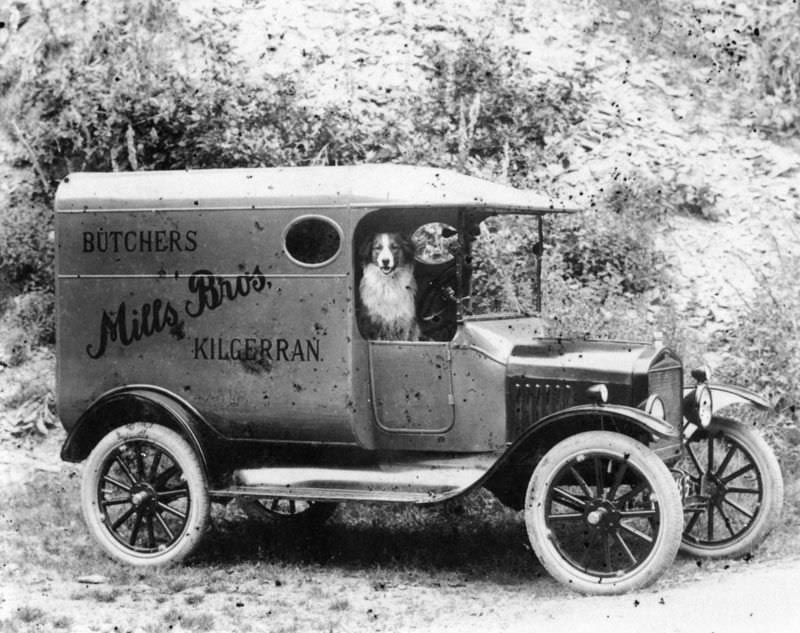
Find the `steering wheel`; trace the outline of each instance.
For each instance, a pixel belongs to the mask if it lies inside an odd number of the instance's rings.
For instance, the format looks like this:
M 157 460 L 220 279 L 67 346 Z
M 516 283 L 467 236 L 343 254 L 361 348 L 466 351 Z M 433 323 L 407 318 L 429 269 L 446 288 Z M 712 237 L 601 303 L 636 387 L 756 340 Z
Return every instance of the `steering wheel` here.
M 457 293 L 457 275 L 455 262 L 451 262 L 435 277 L 427 282 L 421 293 L 418 303 L 418 321 L 423 338 L 438 341 L 450 341 L 455 334 L 457 323 L 457 306 L 458 302 Z

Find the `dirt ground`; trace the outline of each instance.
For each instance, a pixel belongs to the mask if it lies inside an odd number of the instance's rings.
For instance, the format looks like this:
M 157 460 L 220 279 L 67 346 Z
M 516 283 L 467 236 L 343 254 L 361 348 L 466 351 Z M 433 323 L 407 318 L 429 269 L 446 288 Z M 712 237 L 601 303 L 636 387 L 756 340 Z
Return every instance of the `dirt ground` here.
M 540 597 L 552 581 L 545 579 L 524 586 L 506 587 L 480 582 L 442 586 L 425 583 L 391 586 L 377 592 L 372 582 L 356 573 L 346 577 L 335 570 L 314 570 L 305 574 L 299 585 L 286 584 L 277 588 L 273 579 L 239 585 L 233 590 L 204 595 L 202 587 L 191 587 L 164 600 L 146 583 L 122 588 L 124 595 L 107 604 L 77 598 L 95 587 L 59 577 L 56 570 L 21 582 L 10 573 L 0 583 L 0 619 L 13 618 L 21 604 L 72 619 L 71 631 L 149 631 L 169 629 L 163 616 L 173 604 L 185 606 L 195 596 L 203 596 L 202 611 L 216 614 L 210 628 L 183 628 L 177 621 L 172 630 L 255 631 L 392 631 L 515 632 L 646 631 L 724 633 L 763 631 L 778 633 L 796 631 L 800 608 L 795 592 L 800 581 L 800 560 L 749 566 L 709 575 L 678 586 L 659 586 L 649 591 L 614 597 L 581 597 L 564 592 L 558 596 Z M 321 592 L 347 597 L 318 599 Z M 52 630 L 50 622 L 33 630 Z
M 431 571 L 412 567 L 387 569 L 347 557 L 324 564 L 298 564 L 289 557 L 264 556 L 252 549 L 225 562 L 202 563 L 188 570 L 167 570 L 137 574 L 122 566 L 89 556 L 85 564 L 71 559 L 58 568 L 13 563 L 0 566 L 0 631 L 46 631 L 151 633 L 157 631 L 249 631 L 260 632 L 349 631 L 557 632 L 654 630 L 694 633 L 795 632 L 800 610 L 796 595 L 800 580 L 800 556 L 782 560 L 769 551 L 749 559 L 698 563 L 680 556 L 661 580 L 646 590 L 615 597 L 585 597 L 567 591 L 541 570 L 522 575 L 464 574 L 457 568 Z M 7 510 L 9 498 L 33 491 L 29 484 L 38 474 L 65 482 L 79 474 L 79 466 L 58 462 L 57 453 L 64 434 L 56 430 L 43 442 L 21 449 L 7 442 L 0 444 L 0 508 L 0 541 L 15 524 Z M 83 539 L 83 525 L 72 521 L 63 527 L 63 539 Z M 362 534 L 388 534 L 377 524 Z

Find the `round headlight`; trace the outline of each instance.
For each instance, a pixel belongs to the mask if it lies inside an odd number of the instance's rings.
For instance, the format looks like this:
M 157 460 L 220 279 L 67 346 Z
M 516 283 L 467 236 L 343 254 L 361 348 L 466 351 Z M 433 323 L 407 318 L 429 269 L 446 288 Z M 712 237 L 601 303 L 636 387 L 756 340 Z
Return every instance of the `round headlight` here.
M 697 416 L 701 426 L 705 428 L 710 424 L 712 416 L 712 399 L 710 390 L 704 383 L 696 387 L 694 396 L 697 409 Z
M 651 394 L 648 398 L 645 404 L 645 412 L 652 416 L 662 420 L 664 420 L 666 416 L 665 407 L 662 399 L 656 394 Z

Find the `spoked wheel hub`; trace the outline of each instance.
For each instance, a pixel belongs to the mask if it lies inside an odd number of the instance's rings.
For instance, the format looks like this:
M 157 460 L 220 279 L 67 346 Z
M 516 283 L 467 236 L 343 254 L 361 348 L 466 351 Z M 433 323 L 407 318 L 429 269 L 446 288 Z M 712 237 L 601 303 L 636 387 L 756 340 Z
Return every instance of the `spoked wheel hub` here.
M 149 553 L 162 551 L 172 546 L 180 537 L 186 528 L 190 499 L 190 493 L 183 476 L 183 471 L 175 457 L 163 447 L 144 439 L 123 443 L 108 454 L 101 467 L 97 490 L 97 505 L 103 512 L 103 522 L 111 536 L 125 546 L 138 552 Z
M 644 445 L 624 435 L 603 431 L 590 431 L 567 438 L 553 447 L 538 464 L 530 480 L 526 495 L 525 521 L 531 544 L 541 563 L 556 579 L 581 592 L 597 594 L 621 593 L 646 586 L 661 574 L 672 561 L 680 542 L 681 514 L 680 495 L 670 472 L 657 456 Z
M 546 505 L 546 520 L 551 539 L 563 557 L 578 569 L 600 577 L 614 577 L 626 574 L 643 563 L 650 555 L 654 547 L 661 515 L 660 508 L 651 497 L 651 484 L 639 469 L 626 461 L 607 454 L 581 455 L 564 465 L 556 475 Z
M 593 502 L 587 504 L 585 512 L 585 519 L 588 526 L 598 530 L 608 531 L 617 529 L 619 525 L 620 517 L 621 516 L 613 504 L 606 502 Z
M 150 422 L 135 422 L 114 429 L 103 438 L 91 452 L 85 464 L 81 484 L 81 500 L 84 517 L 91 532 L 106 552 L 118 560 L 135 565 L 160 565 L 180 560 L 189 554 L 201 539 L 208 525 L 209 501 L 206 477 L 197 454 L 184 438 L 174 431 Z
M 783 484 L 777 460 L 769 447 L 753 429 L 737 421 L 723 418 L 713 418 L 709 428 L 697 431 L 690 436 L 686 444 L 685 456 L 677 469 L 682 475 L 684 502 L 683 550 L 693 555 L 708 557 L 724 557 L 741 555 L 749 552 L 762 541 L 779 516 L 783 497 Z
M 728 487 L 723 479 L 712 473 L 707 473 L 702 482 L 702 493 L 712 504 L 719 506 L 728 494 Z
M 130 503 L 136 508 L 138 512 L 142 512 L 148 515 L 153 515 L 157 508 L 158 494 L 150 484 L 140 482 L 131 487 Z

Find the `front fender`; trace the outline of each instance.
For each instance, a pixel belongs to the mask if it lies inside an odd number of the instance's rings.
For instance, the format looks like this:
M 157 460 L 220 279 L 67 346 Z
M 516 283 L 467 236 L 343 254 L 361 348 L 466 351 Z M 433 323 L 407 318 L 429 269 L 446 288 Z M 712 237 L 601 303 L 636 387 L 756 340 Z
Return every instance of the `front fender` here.
M 632 424 L 642 430 L 662 438 L 679 438 L 679 432 L 672 426 L 666 422 L 650 415 L 639 409 L 622 405 L 604 404 L 602 405 L 580 405 L 568 408 L 542 418 L 526 430 L 520 439 L 539 432 L 545 428 L 558 423 L 584 418 L 600 419 L 609 418 L 614 421 Z
M 209 438 L 216 433 L 193 407 L 171 392 L 159 387 L 148 385 L 129 385 L 108 391 L 95 400 L 80 417 L 68 435 L 61 450 L 61 457 L 64 461 L 79 462 L 86 458 L 102 437 L 115 428 L 131 422 L 145 421 L 163 424 L 181 433 L 195 450 L 205 469 L 208 464 L 204 447 L 208 445 Z
M 676 447 L 679 443 L 680 432 L 665 421 L 651 416 L 639 409 L 622 405 L 606 404 L 600 405 L 586 404 L 567 408 L 542 418 L 528 428 L 514 441 L 480 482 L 488 488 L 507 506 L 518 509 L 523 507 L 525 488 L 535 465 L 540 457 L 561 440 L 584 431 L 611 430 L 651 443 L 653 439 L 661 440 L 665 445 Z
M 744 404 L 752 406 L 760 410 L 767 410 L 771 408 L 770 403 L 764 398 L 758 394 L 748 389 L 732 385 L 707 383 L 707 386 L 711 392 L 712 402 L 712 413 L 716 413 L 725 408 L 734 404 Z M 684 387 L 684 396 L 688 395 L 695 388 L 695 386 Z

